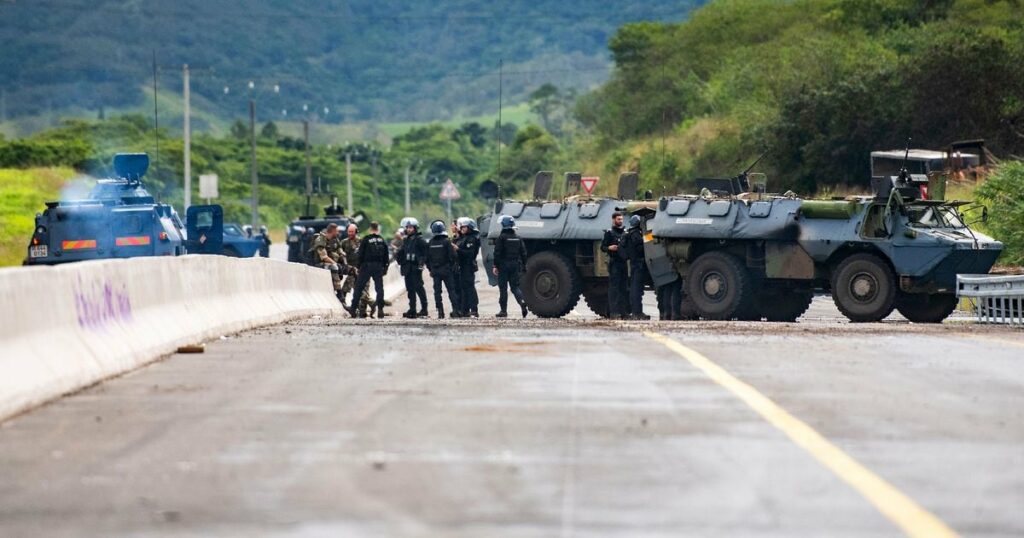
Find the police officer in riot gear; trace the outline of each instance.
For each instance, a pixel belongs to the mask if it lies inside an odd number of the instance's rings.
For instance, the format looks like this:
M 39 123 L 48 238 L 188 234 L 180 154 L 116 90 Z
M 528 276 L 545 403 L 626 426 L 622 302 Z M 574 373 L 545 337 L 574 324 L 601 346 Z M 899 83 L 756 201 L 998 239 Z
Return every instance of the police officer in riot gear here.
M 642 218 L 638 215 L 632 215 L 629 221 L 629 228 L 620 245 L 620 256 L 629 261 L 630 273 L 630 282 L 629 299 L 631 315 L 631 319 L 646 320 L 651 318 L 643 312 L 643 302 L 644 288 L 648 275 L 643 246 L 644 242 L 644 234 L 642 226 Z
M 438 220 L 431 223 L 430 228 L 433 235 L 427 245 L 426 265 L 432 278 L 434 299 L 437 311 L 438 319 L 444 319 L 445 313 L 442 297 L 442 285 L 447 289 L 449 300 L 452 306 L 453 318 L 458 316 L 460 309 L 454 288 L 455 284 L 455 271 L 457 267 L 457 261 L 456 250 L 446 233 L 446 227 L 443 221 Z
M 524 244 L 515 231 L 515 219 L 509 215 L 503 215 L 500 220 L 502 230 L 495 242 L 494 259 L 495 265 L 492 272 L 498 277 L 499 293 L 499 304 L 500 310 L 496 317 L 502 318 L 507 317 L 507 305 L 509 288 L 521 308 L 523 317 L 527 317 L 528 311 L 519 283 L 521 274 L 527 261 L 527 252 Z
M 338 225 L 330 222 L 323 231 L 313 236 L 311 243 L 310 252 L 312 259 L 321 267 L 330 271 L 334 290 L 340 302 L 344 305 L 345 301 L 342 291 L 341 275 L 346 265 L 346 258 L 340 244 Z
M 619 255 L 620 244 L 625 232 L 622 213 L 616 211 L 612 216 L 612 225 L 610 229 L 606 230 L 601 245 L 601 250 L 607 254 L 608 258 L 607 267 L 609 275 L 608 303 L 610 319 L 621 319 L 629 313 L 628 292 L 628 268 L 626 259 Z
M 409 303 L 409 310 L 402 315 L 406 318 L 427 317 L 428 313 L 426 292 L 423 281 L 422 270 L 426 260 L 427 244 L 420 233 L 418 219 L 408 217 L 402 221 L 405 227 L 406 234 L 401 248 L 396 257 L 399 263 L 406 287 Z M 421 309 L 416 311 L 417 299 L 421 302 Z
M 379 223 L 371 222 L 369 226 L 369 232 L 361 241 L 357 250 L 357 256 L 359 260 L 358 276 L 355 285 L 352 304 L 345 309 L 355 317 L 358 303 L 369 281 L 373 280 L 376 293 L 375 311 L 379 320 L 384 317 L 384 296 L 383 275 L 386 274 L 389 262 L 389 255 L 387 242 L 379 234 Z M 374 312 L 369 314 L 373 316 Z
M 265 258 L 269 258 L 270 252 L 270 246 L 272 242 L 269 236 L 269 231 L 265 225 L 261 225 L 259 229 L 260 230 L 261 238 L 262 242 L 259 248 L 259 256 Z
M 478 317 L 478 308 L 479 300 L 475 285 L 475 274 L 477 270 L 477 264 L 476 260 L 481 247 L 477 226 L 475 221 L 469 218 L 464 217 L 458 220 L 460 235 L 456 243 L 459 269 L 458 274 L 461 315 L 465 317 Z

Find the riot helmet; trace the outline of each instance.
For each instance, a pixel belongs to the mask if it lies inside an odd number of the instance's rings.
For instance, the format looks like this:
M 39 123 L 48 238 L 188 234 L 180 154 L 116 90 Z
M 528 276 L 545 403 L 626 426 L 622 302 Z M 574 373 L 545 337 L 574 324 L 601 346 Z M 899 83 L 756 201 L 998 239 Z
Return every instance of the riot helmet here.
M 503 215 L 500 220 L 501 225 L 502 229 L 511 229 L 515 228 L 516 224 L 515 218 L 510 215 Z

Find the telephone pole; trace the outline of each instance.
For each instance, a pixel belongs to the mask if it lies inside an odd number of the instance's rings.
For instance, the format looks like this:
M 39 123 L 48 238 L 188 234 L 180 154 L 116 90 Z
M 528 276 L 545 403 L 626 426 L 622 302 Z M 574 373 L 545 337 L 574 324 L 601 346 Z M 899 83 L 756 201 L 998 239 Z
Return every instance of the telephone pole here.
M 183 131 L 184 147 L 183 151 L 184 159 L 184 199 L 183 203 L 186 213 L 191 204 L 191 167 L 190 144 L 190 86 L 189 69 L 187 63 L 183 67 L 183 96 L 184 106 Z
M 249 104 L 250 126 L 251 152 L 251 189 L 252 193 L 251 204 L 251 218 L 253 229 L 258 229 L 259 220 L 258 211 L 258 180 L 255 123 L 255 100 L 251 98 Z
M 346 174 L 347 196 L 347 214 L 352 215 L 353 213 L 353 196 L 352 185 L 351 162 L 351 153 L 346 151 Z
M 378 165 L 378 154 L 376 149 L 370 148 L 371 158 L 371 178 L 374 201 L 374 208 L 377 213 L 380 214 L 380 199 L 377 175 Z
M 410 170 L 413 164 L 410 162 L 405 169 L 404 179 L 405 187 L 405 191 L 404 204 L 405 214 L 407 215 L 411 212 L 410 189 Z
M 6 88 L 0 88 L 0 122 L 6 122 L 7 120 L 6 92 Z
M 501 167 L 502 123 L 502 109 L 503 87 L 503 59 L 499 59 L 499 100 L 497 130 L 497 170 L 498 184 L 501 184 Z
M 312 192 L 312 185 L 311 162 L 309 136 L 309 122 L 307 118 L 303 120 L 304 141 L 306 172 L 306 214 L 310 216 L 310 208 Z

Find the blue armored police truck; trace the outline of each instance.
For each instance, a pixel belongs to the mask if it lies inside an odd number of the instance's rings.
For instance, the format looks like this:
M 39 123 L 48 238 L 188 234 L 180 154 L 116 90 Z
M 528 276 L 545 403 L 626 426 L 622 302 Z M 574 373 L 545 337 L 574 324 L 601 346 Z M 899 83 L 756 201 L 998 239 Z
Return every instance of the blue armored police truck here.
M 35 217 L 35 228 L 28 247 L 26 265 L 54 264 L 86 260 L 148 256 L 170 256 L 192 253 L 221 254 L 223 238 L 223 214 L 220 206 L 193 206 L 188 209 L 184 226 L 172 205 L 157 202 L 141 183 L 150 161 L 146 154 L 117 154 L 114 158 L 115 178 L 99 179 L 87 198 L 79 200 L 63 200 L 46 203 L 46 209 Z

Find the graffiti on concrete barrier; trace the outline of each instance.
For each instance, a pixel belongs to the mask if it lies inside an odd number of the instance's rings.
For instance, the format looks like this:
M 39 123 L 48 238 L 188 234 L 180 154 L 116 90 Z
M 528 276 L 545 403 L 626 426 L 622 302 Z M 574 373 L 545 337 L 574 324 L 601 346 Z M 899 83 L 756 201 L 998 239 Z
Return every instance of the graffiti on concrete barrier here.
M 113 322 L 127 322 L 132 320 L 132 306 L 130 296 L 124 283 L 115 284 L 106 278 L 84 283 L 80 276 L 74 287 L 75 304 L 77 320 L 80 327 L 91 329 L 99 329 Z

